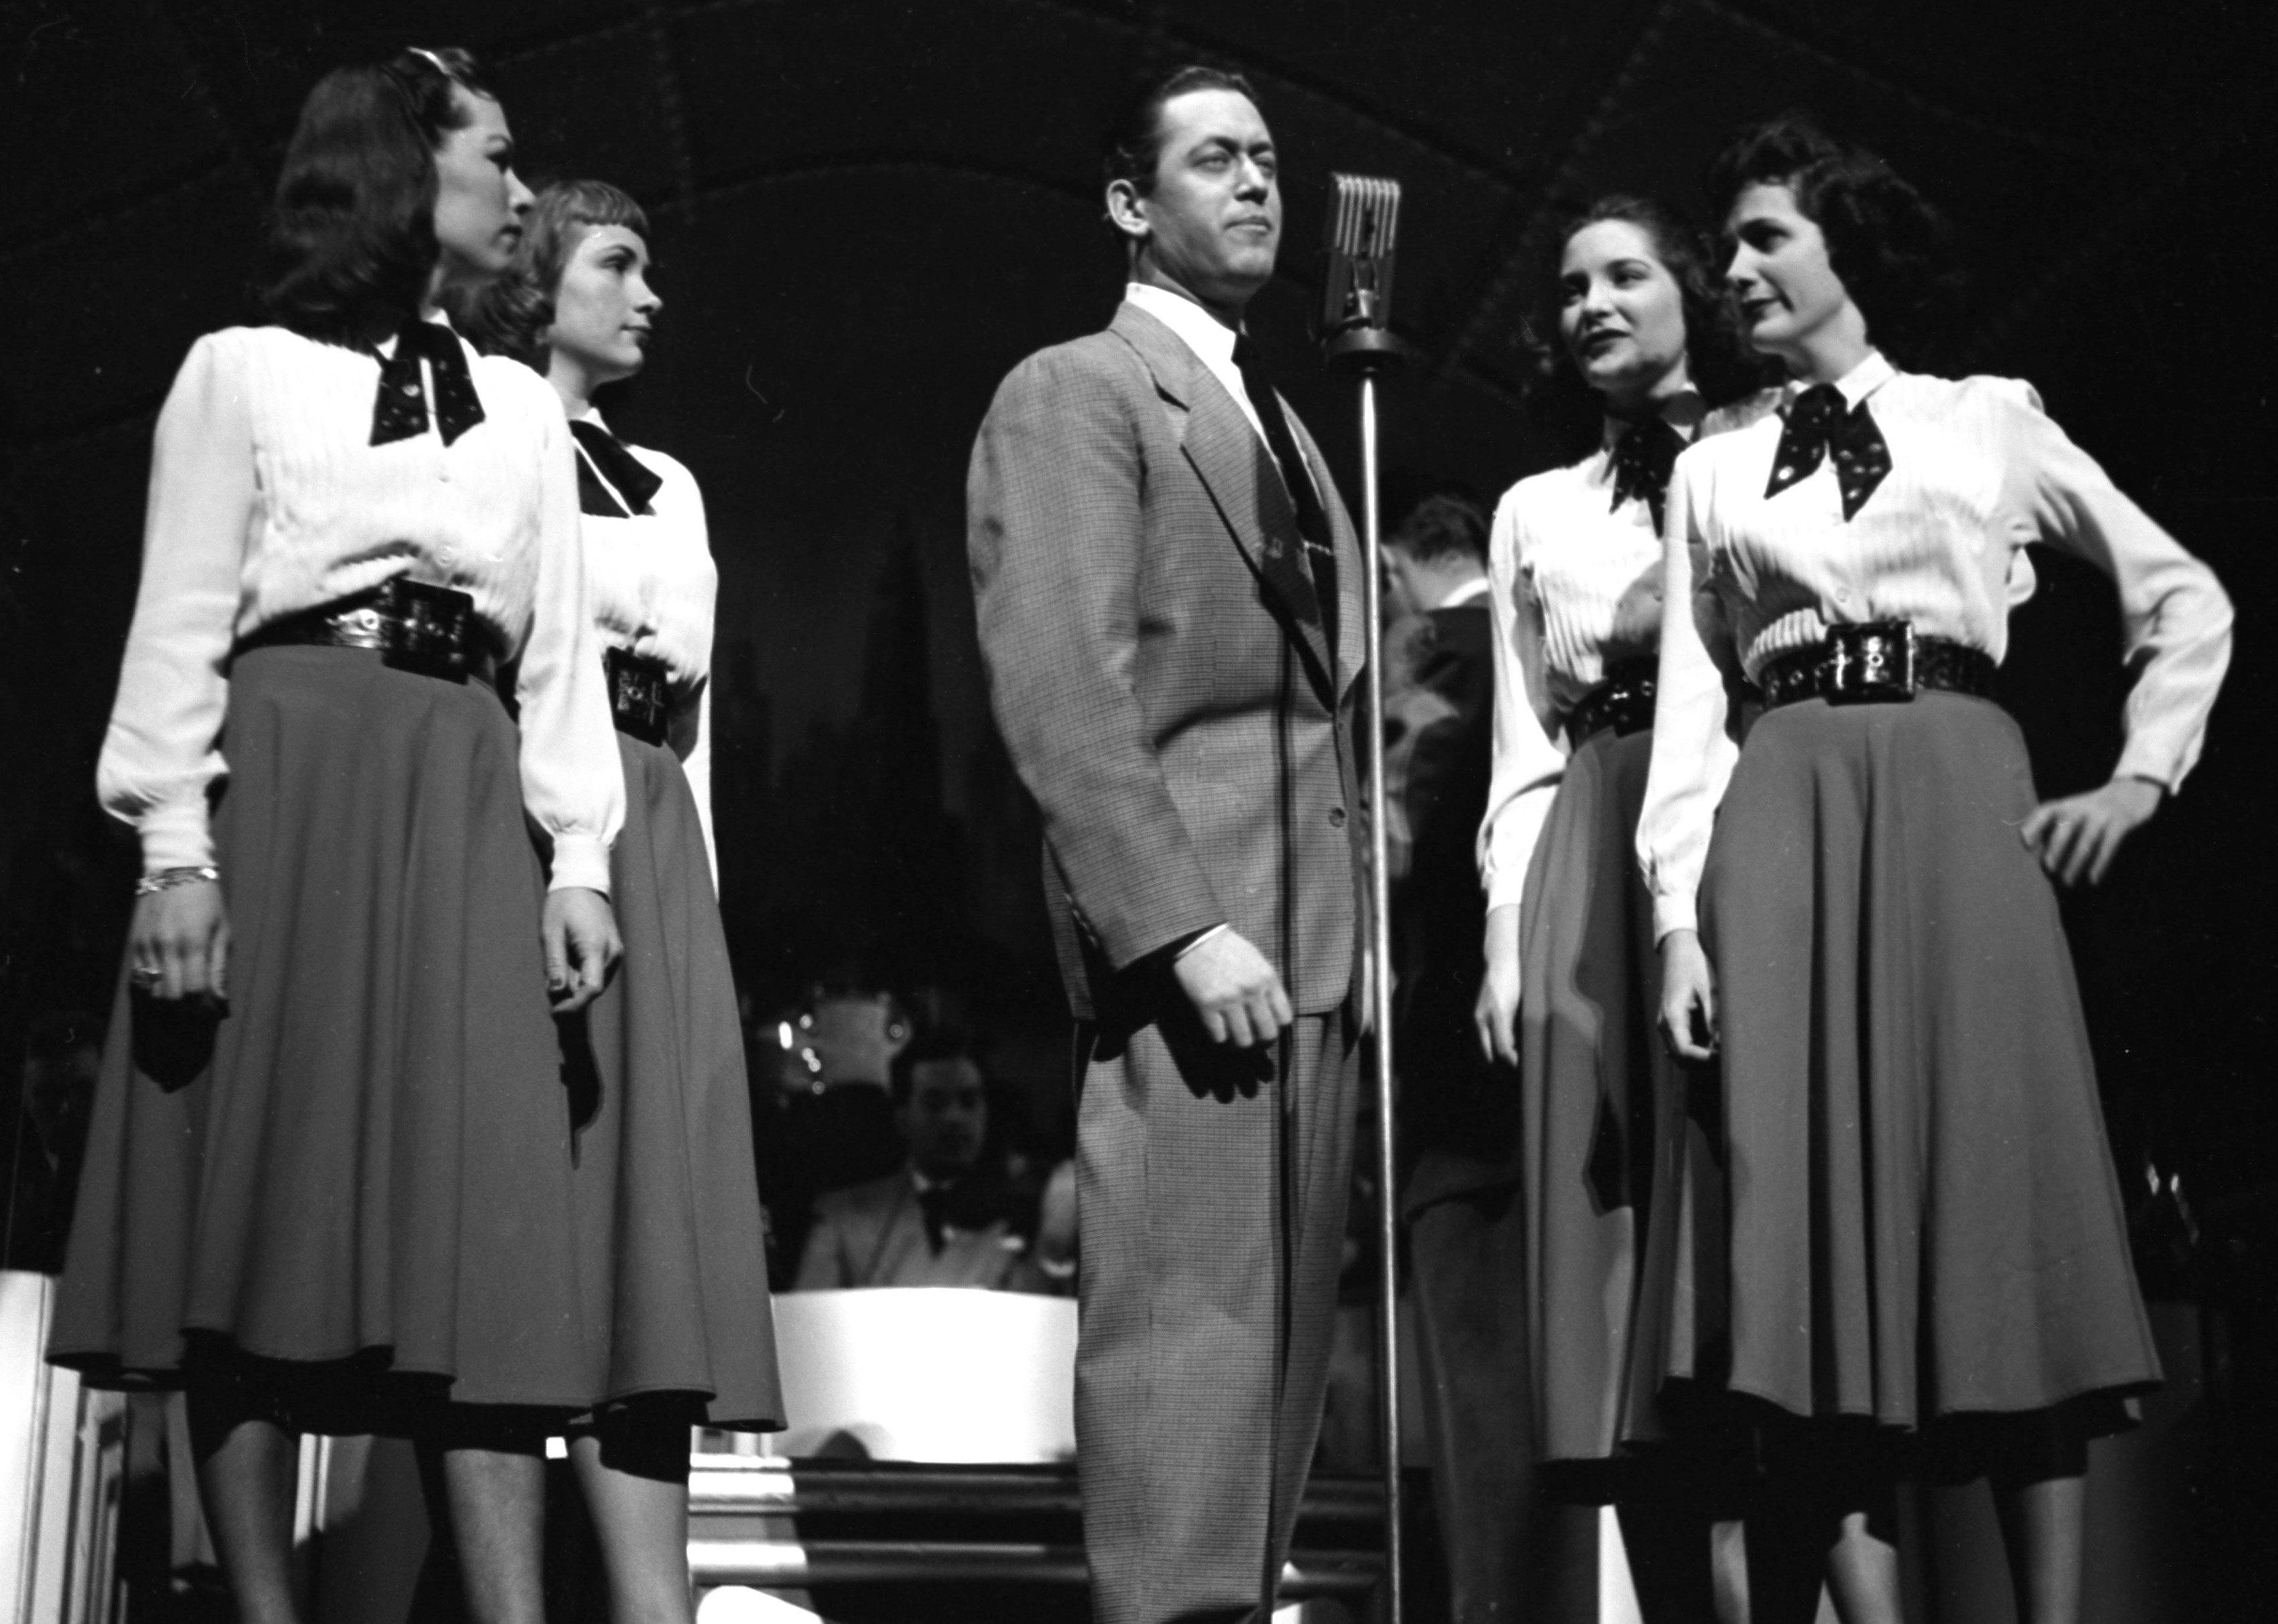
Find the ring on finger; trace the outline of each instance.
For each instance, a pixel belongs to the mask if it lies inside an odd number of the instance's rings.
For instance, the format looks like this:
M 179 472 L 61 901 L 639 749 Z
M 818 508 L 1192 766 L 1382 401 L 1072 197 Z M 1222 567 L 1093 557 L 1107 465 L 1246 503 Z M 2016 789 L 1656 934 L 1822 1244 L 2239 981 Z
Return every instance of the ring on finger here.
M 131 972 L 130 980 L 139 985 L 149 986 L 157 984 L 163 978 L 163 971 L 156 966 L 138 965 Z

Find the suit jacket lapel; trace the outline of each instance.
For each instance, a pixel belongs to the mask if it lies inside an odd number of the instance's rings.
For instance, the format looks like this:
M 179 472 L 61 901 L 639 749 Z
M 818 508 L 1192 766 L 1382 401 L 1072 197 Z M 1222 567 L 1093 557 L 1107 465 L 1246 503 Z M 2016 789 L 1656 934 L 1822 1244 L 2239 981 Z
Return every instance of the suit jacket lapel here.
M 1334 695 L 1344 684 L 1333 680 L 1325 626 L 1293 505 L 1268 452 L 1237 403 L 1180 338 L 1147 313 L 1128 303 L 1120 308 L 1110 327 L 1141 355 L 1163 394 L 1188 413 L 1181 439 L 1181 450 L 1209 492 L 1237 547 L 1284 606 L 1311 660 L 1317 684 Z M 1334 523 L 1342 525 L 1341 504 L 1330 503 Z M 1308 457 L 1319 461 L 1306 440 Z M 1348 624 L 1358 625 L 1357 609 Z

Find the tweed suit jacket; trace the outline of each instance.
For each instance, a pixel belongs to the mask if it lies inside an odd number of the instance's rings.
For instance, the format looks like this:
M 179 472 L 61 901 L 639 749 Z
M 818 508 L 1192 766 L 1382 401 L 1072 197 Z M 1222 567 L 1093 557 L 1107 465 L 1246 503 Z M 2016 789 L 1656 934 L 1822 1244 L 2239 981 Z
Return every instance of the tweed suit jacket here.
M 1001 385 L 975 446 L 968 482 L 968 554 L 995 716 L 1018 770 L 1043 812 L 1046 897 L 1071 1008 L 1087 1018 L 1114 1000 L 1120 977 L 1196 933 L 1227 921 L 1273 961 L 1301 1015 L 1334 1010 L 1351 990 L 1358 959 L 1362 827 L 1350 723 L 1362 656 L 1361 560 L 1352 526 L 1317 446 L 1292 412 L 1288 416 L 1328 513 L 1337 554 L 1339 646 L 1332 652 L 1293 505 L 1271 455 L 1234 399 L 1170 328 L 1127 301 L 1106 331 L 1034 354 Z

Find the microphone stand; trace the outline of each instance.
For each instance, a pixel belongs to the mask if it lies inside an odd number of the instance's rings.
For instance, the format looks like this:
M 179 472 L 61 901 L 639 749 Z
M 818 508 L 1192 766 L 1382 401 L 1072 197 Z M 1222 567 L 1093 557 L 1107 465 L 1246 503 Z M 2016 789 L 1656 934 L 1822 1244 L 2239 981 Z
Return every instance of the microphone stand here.
M 1385 327 L 1358 324 L 1328 335 L 1324 348 L 1331 369 L 1353 375 L 1357 380 L 1360 430 L 1365 655 L 1364 721 L 1371 744 L 1367 801 L 1370 820 L 1371 957 L 1370 1001 L 1373 1033 L 1380 1270 L 1380 1361 L 1383 1377 L 1381 1447 L 1386 1513 L 1387 1624 L 1403 1624 L 1404 1499 L 1401 1473 L 1402 1395 L 1397 1306 L 1398 1217 L 1387 813 L 1384 770 L 1385 712 L 1383 670 L 1377 391 L 1379 378 L 1397 368 L 1403 355 L 1399 342 Z

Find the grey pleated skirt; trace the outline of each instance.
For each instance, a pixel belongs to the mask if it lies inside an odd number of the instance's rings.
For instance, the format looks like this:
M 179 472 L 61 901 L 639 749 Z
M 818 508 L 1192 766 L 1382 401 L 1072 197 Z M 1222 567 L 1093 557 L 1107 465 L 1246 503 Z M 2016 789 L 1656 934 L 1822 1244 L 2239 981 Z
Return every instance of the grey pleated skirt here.
M 1768 712 L 1749 734 L 1719 813 L 1701 888 L 1702 935 L 1717 977 L 1731 1195 L 1727 1388 L 1809 1420 L 1847 1417 L 1911 1434 L 1967 1433 L 1974 1422 L 2038 1418 L 2079 1437 L 2128 1425 L 2127 1397 L 2156 1385 L 2161 1374 L 2133 1273 L 2123 1209 L 2106 1140 L 2076 987 L 2052 886 L 2018 835 L 2036 801 L 2023 737 L 2009 715 L 1991 702 L 1933 690 L 1906 703 L 1837 706 L 1815 699 Z
M 618 1399 L 684 1397 L 697 1402 L 691 1419 L 713 1426 L 771 1430 L 782 1419 L 747 1081 L 736 995 L 696 805 L 682 766 L 669 751 L 618 734 L 627 794 L 627 820 L 612 851 L 612 903 L 626 951 L 615 979 L 581 1018 L 563 1023 L 571 1086 L 579 1273 L 595 1297 L 591 1322 L 604 1350 L 607 1391 Z
M 234 660 L 214 828 L 233 935 L 225 1014 L 159 1003 L 118 986 L 50 1353 L 102 1386 L 232 1384 L 287 1424 L 332 1432 L 417 1430 L 446 1403 L 546 1417 L 590 1409 L 613 1396 L 608 1341 L 580 1257 L 570 1095 L 547 998 L 539 931 L 543 875 L 524 822 L 515 726 L 492 689 L 397 671 L 364 651 L 288 645 L 252 650 Z

